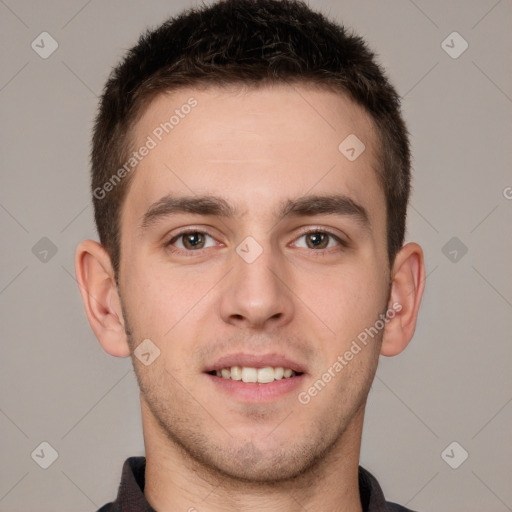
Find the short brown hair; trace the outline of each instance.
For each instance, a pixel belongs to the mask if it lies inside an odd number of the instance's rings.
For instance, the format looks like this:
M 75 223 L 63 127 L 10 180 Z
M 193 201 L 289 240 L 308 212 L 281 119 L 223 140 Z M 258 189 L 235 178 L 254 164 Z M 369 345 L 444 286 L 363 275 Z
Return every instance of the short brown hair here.
M 403 243 L 410 186 L 410 154 L 408 132 L 400 112 L 400 98 L 362 38 L 326 18 L 323 14 L 313 11 L 301 0 L 223 0 L 212 5 L 189 9 L 153 30 L 144 33 L 118 66 L 113 69 L 104 89 L 95 123 L 92 144 L 92 186 L 95 220 L 100 240 L 110 255 L 117 282 L 120 262 L 120 213 L 133 173 L 106 190 L 104 186 L 126 162 L 131 149 L 133 128 L 149 101 L 160 93 L 186 87 L 215 85 L 220 86 L 238 84 L 256 87 L 273 83 L 304 83 L 345 93 L 370 114 L 375 124 L 379 140 L 378 154 L 381 167 L 377 172 L 386 197 L 387 215 L 387 247 L 390 265 Z

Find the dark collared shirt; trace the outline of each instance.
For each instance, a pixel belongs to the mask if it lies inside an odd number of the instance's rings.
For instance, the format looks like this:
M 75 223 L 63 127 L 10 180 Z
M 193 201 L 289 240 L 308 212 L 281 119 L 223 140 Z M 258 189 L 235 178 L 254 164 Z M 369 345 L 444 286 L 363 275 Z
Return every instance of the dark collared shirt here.
M 123 466 L 122 476 L 117 497 L 115 501 L 103 506 L 98 512 L 156 512 L 148 503 L 143 493 L 145 482 L 145 466 L 146 462 L 145 457 L 130 457 L 125 462 Z M 375 478 L 365 469 L 359 466 L 359 484 L 360 496 L 363 512 L 414 512 L 395 503 L 386 502 L 380 486 Z

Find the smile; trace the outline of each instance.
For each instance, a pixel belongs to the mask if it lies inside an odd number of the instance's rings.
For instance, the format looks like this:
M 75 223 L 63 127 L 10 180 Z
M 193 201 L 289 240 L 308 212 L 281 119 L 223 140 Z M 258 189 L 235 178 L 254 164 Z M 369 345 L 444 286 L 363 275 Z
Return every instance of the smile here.
M 296 372 L 290 368 L 266 366 L 262 368 L 233 366 L 209 372 L 210 375 L 214 375 L 228 380 L 241 381 L 245 383 L 249 383 L 268 384 L 282 379 L 286 379 L 300 375 L 300 372 Z

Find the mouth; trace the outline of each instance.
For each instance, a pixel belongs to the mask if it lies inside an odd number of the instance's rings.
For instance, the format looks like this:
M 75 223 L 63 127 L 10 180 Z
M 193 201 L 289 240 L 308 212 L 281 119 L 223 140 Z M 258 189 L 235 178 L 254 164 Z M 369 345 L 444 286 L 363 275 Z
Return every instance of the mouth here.
M 290 393 L 303 385 L 306 370 L 304 366 L 291 359 L 277 354 L 253 355 L 240 353 L 223 357 L 205 368 L 203 372 L 218 391 L 244 403 L 263 403 L 276 400 Z
M 284 379 L 289 379 L 304 374 L 301 372 L 297 372 L 291 369 L 292 368 L 266 366 L 261 368 L 251 367 L 232 366 L 206 372 L 210 375 L 222 378 L 227 380 L 240 381 L 244 383 L 248 383 L 267 384 Z

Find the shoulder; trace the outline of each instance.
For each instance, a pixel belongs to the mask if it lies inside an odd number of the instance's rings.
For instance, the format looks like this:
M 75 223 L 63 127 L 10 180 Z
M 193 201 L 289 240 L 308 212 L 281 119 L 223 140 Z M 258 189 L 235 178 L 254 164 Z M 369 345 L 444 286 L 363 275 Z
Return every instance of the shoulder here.
M 386 501 L 382 490 L 376 478 L 367 470 L 361 466 L 359 466 L 359 485 L 360 497 L 363 508 L 363 512 L 416 512 L 398 504 Z
M 154 512 L 145 498 L 143 493 L 145 484 L 145 469 L 146 461 L 145 457 L 129 457 L 123 464 L 121 480 L 118 490 L 117 498 L 112 502 L 106 504 L 96 512 L 117 512 L 126 511 L 149 512 Z

